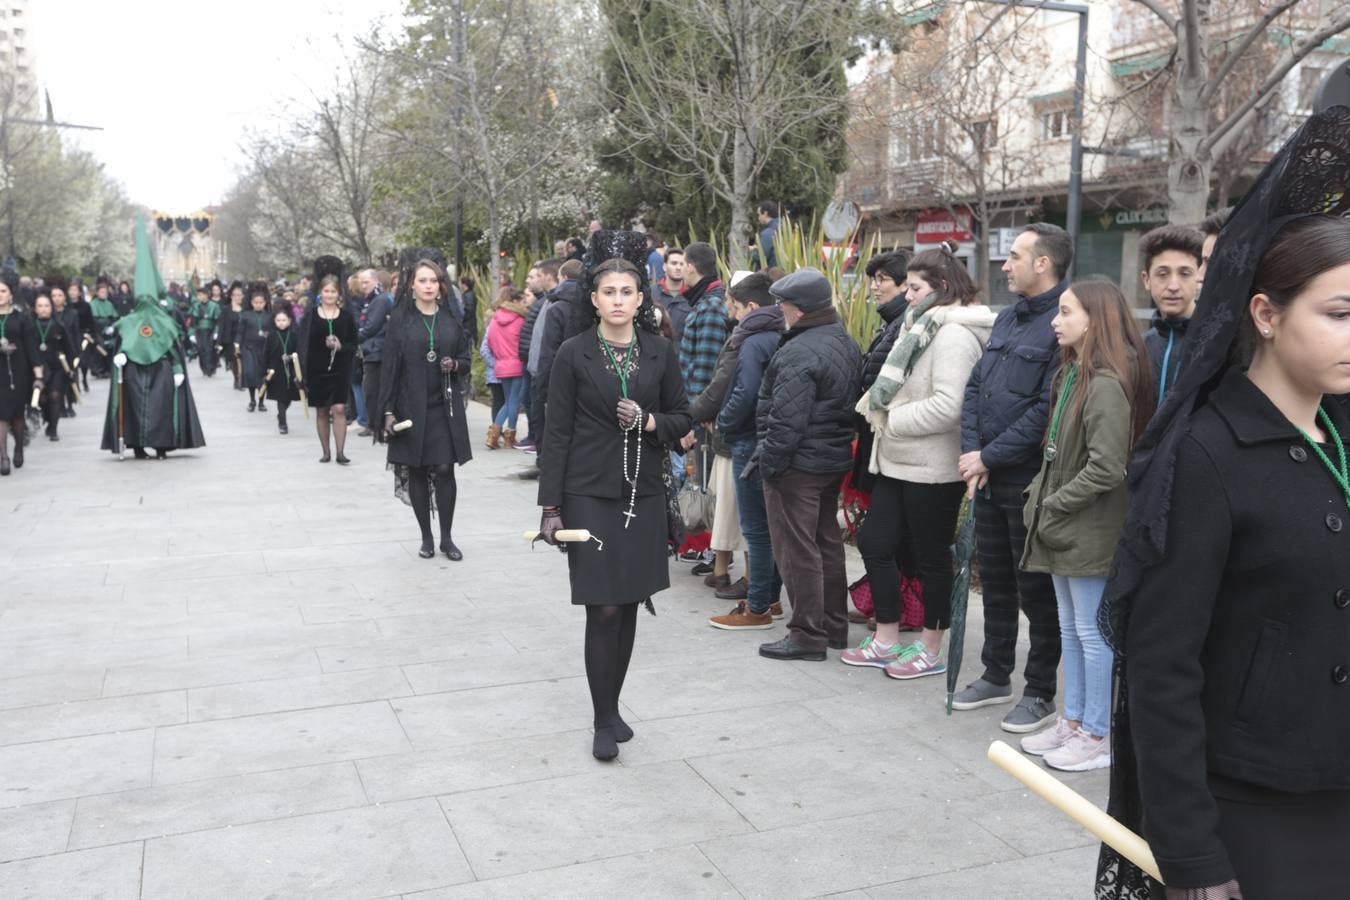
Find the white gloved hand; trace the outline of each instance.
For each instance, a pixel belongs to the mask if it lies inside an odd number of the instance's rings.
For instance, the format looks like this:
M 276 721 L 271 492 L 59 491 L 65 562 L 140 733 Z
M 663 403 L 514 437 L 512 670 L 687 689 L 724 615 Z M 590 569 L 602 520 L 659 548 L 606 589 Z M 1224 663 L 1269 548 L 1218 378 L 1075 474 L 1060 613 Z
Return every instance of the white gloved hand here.
M 111 326 L 106 326 L 103 332 L 105 336 L 111 336 L 114 332 L 114 328 Z
M 113 358 L 114 364 L 119 368 L 124 367 L 127 362 L 127 357 L 125 353 L 119 351 Z
M 180 387 L 184 383 L 185 377 L 184 373 L 178 372 L 173 374 L 173 380 L 175 387 Z

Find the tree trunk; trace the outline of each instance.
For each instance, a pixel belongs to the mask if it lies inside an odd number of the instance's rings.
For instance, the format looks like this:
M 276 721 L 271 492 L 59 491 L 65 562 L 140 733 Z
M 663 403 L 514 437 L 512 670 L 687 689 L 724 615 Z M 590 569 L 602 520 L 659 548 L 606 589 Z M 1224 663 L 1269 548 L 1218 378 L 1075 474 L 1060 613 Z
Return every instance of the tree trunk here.
M 501 280 L 502 265 L 500 256 L 501 244 L 501 236 L 500 217 L 497 200 L 495 193 L 490 193 L 486 199 L 488 218 L 488 226 L 490 261 L 488 269 L 491 280 L 489 303 L 495 300 Z
M 1208 74 L 1208 34 L 1208 3 L 1201 0 L 1187 0 L 1200 8 L 1196 15 L 1198 28 L 1193 40 L 1189 39 L 1188 16 L 1182 15 L 1177 30 L 1177 69 L 1173 87 L 1169 127 L 1171 148 L 1168 174 L 1169 222 L 1175 224 L 1195 224 L 1204 218 L 1208 203 L 1212 158 L 1203 144 L 1209 133 L 1209 109 L 1202 96 Z
M 749 139 L 742 126 L 737 126 L 733 142 L 733 155 L 731 223 L 728 235 L 728 264 L 732 271 L 749 269 L 748 243 L 751 232 L 749 208 L 752 201 L 751 194 L 753 188 L 750 159 L 751 149 Z

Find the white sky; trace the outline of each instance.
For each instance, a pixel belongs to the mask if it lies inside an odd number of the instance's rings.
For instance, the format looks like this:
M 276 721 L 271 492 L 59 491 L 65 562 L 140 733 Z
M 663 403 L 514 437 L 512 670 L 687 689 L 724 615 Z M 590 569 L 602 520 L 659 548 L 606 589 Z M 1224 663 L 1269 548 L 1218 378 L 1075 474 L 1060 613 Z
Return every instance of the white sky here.
M 191 212 L 222 199 L 241 167 L 240 134 L 245 125 L 269 123 L 286 101 L 302 98 L 331 80 L 344 52 L 337 38 L 369 34 L 373 22 L 396 23 L 402 0 L 34 0 L 29 9 L 39 83 L 49 91 L 57 120 L 104 127 L 104 132 L 65 132 L 66 137 L 94 153 L 126 187 L 133 201 L 177 213 Z

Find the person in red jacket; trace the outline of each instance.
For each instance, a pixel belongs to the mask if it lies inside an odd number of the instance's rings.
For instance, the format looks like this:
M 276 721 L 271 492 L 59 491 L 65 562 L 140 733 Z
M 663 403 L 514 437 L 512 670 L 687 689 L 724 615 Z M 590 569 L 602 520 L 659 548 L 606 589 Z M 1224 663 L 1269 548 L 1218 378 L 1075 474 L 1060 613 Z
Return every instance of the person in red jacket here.
M 498 449 L 503 438 L 507 449 L 514 448 L 517 421 L 524 384 L 524 363 L 519 352 L 519 339 L 529 308 L 524 293 L 521 289 L 508 285 L 499 290 L 495 309 L 487 329 L 487 343 L 496 360 L 495 373 L 503 389 L 504 402 L 489 428 L 486 446 L 490 449 Z

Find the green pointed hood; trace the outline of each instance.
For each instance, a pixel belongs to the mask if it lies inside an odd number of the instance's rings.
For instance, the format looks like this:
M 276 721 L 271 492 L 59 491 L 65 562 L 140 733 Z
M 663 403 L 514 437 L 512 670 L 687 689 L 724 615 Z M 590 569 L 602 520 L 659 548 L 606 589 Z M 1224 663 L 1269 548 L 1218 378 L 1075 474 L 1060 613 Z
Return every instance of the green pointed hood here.
M 131 361 L 140 365 L 149 365 L 156 362 L 172 349 L 181 336 L 177 321 L 160 307 L 159 300 L 167 297 L 167 292 L 151 253 L 143 214 L 139 214 L 135 234 L 135 260 L 133 274 L 133 294 L 138 303 L 132 312 L 118 320 L 115 326 L 121 339 L 121 349 Z

